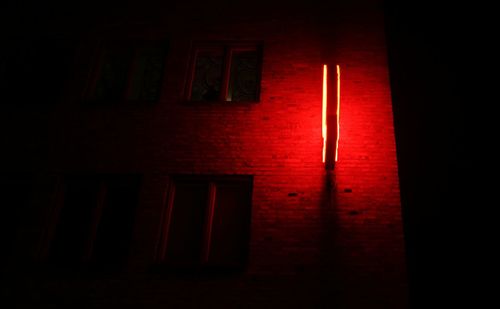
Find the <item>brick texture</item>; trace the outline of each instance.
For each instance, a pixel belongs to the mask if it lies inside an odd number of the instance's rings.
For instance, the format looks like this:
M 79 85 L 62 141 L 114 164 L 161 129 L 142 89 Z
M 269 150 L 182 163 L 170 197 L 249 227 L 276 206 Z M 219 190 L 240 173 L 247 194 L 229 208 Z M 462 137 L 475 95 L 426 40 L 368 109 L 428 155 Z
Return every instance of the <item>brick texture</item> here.
M 316 18 L 312 11 L 291 10 L 290 14 L 235 15 L 225 18 L 210 18 L 204 9 L 179 6 L 174 13 L 165 12 L 167 17 L 153 24 L 125 23 L 124 29 L 139 36 L 166 37 L 170 43 L 161 98 L 158 104 L 147 106 L 84 107 L 80 100 L 86 70 L 95 38 L 106 31 L 98 30 L 82 35 L 73 82 L 64 102 L 40 117 L 49 124 L 47 131 L 32 130 L 28 136 L 43 135 L 39 152 L 47 154 L 36 160 L 37 168 L 44 173 L 64 173 L 70 171 L 117 172 L 137 172 L 143 175 L 141 197 L 135 225 L 129 266 L 124 273 L 111 278 L 93 277 L 62 279 L 48 279 L 33 275 L 31 281 L 14 280 L 12 291 L 25 290 L 29 296 L 21 302 L 60 306 L 78 304 L 86 308 L 123 307 L 165 308 L 170 307 L 285 307 L 312 308 L 324 305 L 334 308 L 407 308 L 407 294 L 405 257 L 391 99 L 383 27 L 383 15 L 375 8 L 364 10 L 340 9 L 333 14 L 334 20 Z M 249 265 L 245 272 L 234 276 L 170 277 L 152 271 L 168 176 L 174 174 L 254 174 Z M 261 98 L 259 103 L 203 104 L 185 102 L 184 97 L 191 42 L 197 40 L 255 40 L 263 43 Z M 330 51 L 328 59 L 340 64 L 342 71 L 339 158 L 334 172 L 328 175 L 322 162 L 321 108 L 322 65 L 325 58 L 325 50 Z

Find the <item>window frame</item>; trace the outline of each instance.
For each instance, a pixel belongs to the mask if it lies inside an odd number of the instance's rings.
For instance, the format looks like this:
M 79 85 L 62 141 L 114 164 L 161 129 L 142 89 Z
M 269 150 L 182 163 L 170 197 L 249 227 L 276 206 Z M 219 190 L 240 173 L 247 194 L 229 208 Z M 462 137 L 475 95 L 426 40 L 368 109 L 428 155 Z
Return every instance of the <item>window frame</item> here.
M 131 184 L 137 188 L 137 198 L 136 205 L 131 209 L 135 218 L 140 204 L 140 197 L 142 189 L 142 175 L 135 173 L 126 174 L 104 173 L 69 173 L 67 174 L 60 174 L 56 176 L 54 191 L 51 202 L 52 206 L 47 218 L 44 231 L 41 237 L 41 243 L 38 256 L 39 261 L 49 266 L 58 270 L 75 270 L 90 267 L 95 270 L 102 270 L 102 266 L 106 266 L 96 254 L 98 253 L 96 245 L 99 240 L 99 227 L 105 223 L 104 211 L 111 206 L 108 202 L 108 196 L 110 188 L 121 181 Z M 74 260 L 67 260 L 68 264 L 62 265 L 53 255 L 53 247 L 59 232 L 58 229 L 61 223 L 63 211 L 67 206 L 67 190 L 73 179 L 83 180 L 96 186 L 96 196 L 90 209 L 90 220 L 86 228 L 85 239 L 81 245 L 82 249 L 81 255 Z M 116 268 L 107 270 L 121 270 L 125 265 L 128 257 L 123 257 L 123 261 L 117 261 Z M 133 233 L 136 218 L 131 227 L 132 231 L 127 231 Z M 128 235 L 130 238 L 129 246 L 131 246 L 133 235 Z
M 242 104 L 255 103 L 259 103 L 261 100 L 261 90 L 263 59 L 263 43 L 259 41 L 250 41 L 246 42 L 234 41 L 220 42 L 222 41 L 216 41 L 212 42 L 198 42 L 192 43 L 191 51 L 189 61 L 187 81 L 185 89 L 185 98 L 187 102 L 207 104 L 214 103 L 235 104 L 244 103 Z M 222 69 L 221 88 L 219 96 L 217 100 L 193 100 L 191 96 L 192 94 L 192 87 L 196 72 L 196 64 L 199 53 L 209 51 L 217 51 L 222 52 L 222 56 L 223 60 Z M 231 67 L 233 59 L 233 54 L 236 52 L 244 52 L 247 51 L 256 51 L 258 59 L 257 68 L 257 87 L 256 100 L 242 100 L 238 101 L 228 100 L 231 76 Z
M 154 104 L 160 101 L 163 94 L 166 75 L 167 64 L 170 47 L 170 40 L 166 38 L 138 38 L 119 37 L 113 38 L 101 39 L 94 49 L 89 71 L 86 85 L 83 96 L 85 102 L 91 105 L 133 105 Z M 163 61 L 161 70 L 160 85 L 158 91 L 158 95 L 155 100 L 141 99 L 137 99 L 131 98 L 132 92 L 134 75 L 138 69 L 138 60 L 140 56 L 140 48 L 158 46 L 162 48 L 163 56 Z M 101 75 L 102 68 L 105 63 L 106 53 L 114 48 L 121 48 L 126 52 L 130 53 L 127 64 L 126 77 L 126 83 L 124 89 L 122 90 L 119 98 L 105 99 L 107 98 L 96 98 L 95 93 L 97 84 Z
M 155 258 L 156 265 L 171 270 L 177 271 L 218 269 L 231 270 L 235 269 L 234 265 L 217 266 L 211 265 L 209 259 L 211 247 L 212 233 L 214 226 L 214 219 L 218 186 L 222 185 L 226 182 L 237 183 L 247 183 L 250 195 L 249 200 L 248 237 L 247 241 L 250 242 L 252 205 L 253 193 L 254 179 L 253 175 L 218 175 L 214 176 L 204 175 L 175 175 L 168 178 L 163 200 L 163 209 L 161 215 L 161 220 Z M 167 257 L 170 230 L 172 225 L 174 204 L 175 198 L 176 184 L 197 183 L 208 184 L 208 194 L 206 198 L 206 206 L 201 247 L 201 251 L 198 263 L 194 265 L 179 265 L 169 263 Z M 246 264 L 245 260 L 242 264 Z

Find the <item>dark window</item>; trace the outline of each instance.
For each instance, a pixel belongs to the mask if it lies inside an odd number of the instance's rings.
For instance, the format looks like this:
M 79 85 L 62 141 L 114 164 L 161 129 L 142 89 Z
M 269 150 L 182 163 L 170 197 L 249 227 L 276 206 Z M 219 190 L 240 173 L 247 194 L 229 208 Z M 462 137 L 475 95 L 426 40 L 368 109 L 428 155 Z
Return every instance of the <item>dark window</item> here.
M 91 254 L 93 261 L 100 265 L 107 267 L 121 267 L 126 261 L 133 230 L 133 226 L 135 218 L 135 211 L 138 203 L 139 193 L 139 181 L 138 177 L 131 176 L 125 177 L 117 177 L 115 176 L 103 183 L 104 188 L 103 205 Z
M 207 211 L 208 183 L 198 182 L 180 181 L 175 184 L 175 190 L 171 193 L 174 194 L 171 212 L 172 220 L 170 220 L 168 245 L 165 258 L 171 263 L 178 265 L 183 264 L 192 265 L 201 262 L 200 258 L 202 253 L 203 240 L 205 220 Z
M 91 177 L 82 177 L 69 177 L 66 181 L 64 191 L 64 198 L 63 206 L 59 214 L 59 218 L 55 236 L 52 241 L 49 256 L 50 260 L 59 264 L 75 264 L 83 261 L 87 257 L 86 255 L 89 250 L 90 242 L 92 238 L 91 231 L 92 227 L 96 222 L 93 223 L 98 204 L 98 196 L 100 189 L 100 184 L 97 178 Z
M 222 51 L 204 51 L 198 53 L 196 58 L 194 75 L 192 83 L 191 99 L 195 101 L 212 101 L 220 99 L 222 79 L 223 75 L 223 61 L 224 59 Z
M 184 177 L 176 177 L 171 183 L 162 232 L 162 239 L 159 252 L 159 260 L 165 264 L 175 269 L 194 268 L 238 269 L 244 266 L 247 260 L 250 231 L 251 201 L 252 191 L 252 178 L 245 176 L 203 177 L 186 176 Z
M 219 46 L 197 47 L 193 59 L 191 81 L 188 96 L 189 100 L 194 101 L 220 101 L 243 102 L 254 102 L 259 101 L 260 89 L 261 49 L 258 45 L 245 46 L 235 45 L 223 45 Z
M 135 211 L 138 203 L 139 185 L 139 177 L 134 175 L 108 176 L 84 175 L 66 177 L 65 182 L 62 207 L 58 213 L 57 228 L 50 244 L 48 257 L 50 262 L 62 266 L 78 266 L 85 262 L 112 269 L 121 267 L 126 260 L 133 226 Z
M 92 80 L 89 87 L 88 96 L 88 100 L 101 104 L 111 104 L 126 101 L 142 101 L 153 102 L 159 99 L 162 86 L 162 80 L 166 58 L 167 44 L 163 42 L 115 42 L 105 44 L 102 49 L 94 70 Z
M 132 50 L 124 46 L 114 46 L 112 47 L 108 47 L 103 50 L 100 61 L 100 67 L 98 68 L 99 72 L 97 73 L 95 87 L 93 90 L 93 98 L 99 100 L 116 100 L 125 99 L 125 92 L 127 87 L 129 66 L 131 65 L 132 57 Z
M 232 54 L 231 68 L 230 72 L 229 87 L 227 97 L 228 101 L 258 101 L 259 79 L 259 59 L 257 51 L 234 51 Z

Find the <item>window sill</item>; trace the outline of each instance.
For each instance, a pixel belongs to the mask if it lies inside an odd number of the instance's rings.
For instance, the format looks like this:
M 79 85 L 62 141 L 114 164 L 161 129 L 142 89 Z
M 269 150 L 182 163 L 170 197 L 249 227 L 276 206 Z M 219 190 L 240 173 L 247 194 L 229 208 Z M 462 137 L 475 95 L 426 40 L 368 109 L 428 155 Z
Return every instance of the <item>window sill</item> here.
M 246 271 L 246 266 L 213 266 L 203 265 L 181 266 L 175 266 L 163 264 L 156 264 L 151 266 L 149 271 L 150 273 L 162 276 L 178 278 L 197 277 L 232 277 L 244 275 Z
M 97 108 L 102 107 L 143 107 L 152 106 L 158 104 L 159 100 L 152 101 L 146 100 L 92 100 L 89 99 L 81 101 L 81 105 L 87 107 Z
M 255 101 L 226 101 L 222 100 L 204 101 L 185 100 L 181 102 L 185 105 L 222 105 L 226 106 L 237 105 L 253 105 L 258 104 L 262 101 L 259 100 Z

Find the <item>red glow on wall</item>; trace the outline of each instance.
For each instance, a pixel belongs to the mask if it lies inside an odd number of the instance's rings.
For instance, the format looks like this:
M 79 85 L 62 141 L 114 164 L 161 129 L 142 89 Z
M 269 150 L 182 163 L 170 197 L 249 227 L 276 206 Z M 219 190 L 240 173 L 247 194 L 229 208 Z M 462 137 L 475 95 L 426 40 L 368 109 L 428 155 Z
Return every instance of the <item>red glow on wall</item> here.
M 327 66 L 325 63 L 323 66 L 323 77 L 322 104 L 322 135 L 323 141 L 322 158 L 322 162 L 325 163 L 326 151 L 326 147 L 327 125 Z
M 337 78 L 337 107 L 336 111 L 337 123 L 337 131 L 335 149 L 335 162 L 339 161 L 338 160 L 338 147 L 340 132 L 340 66 L 336 64 Z

